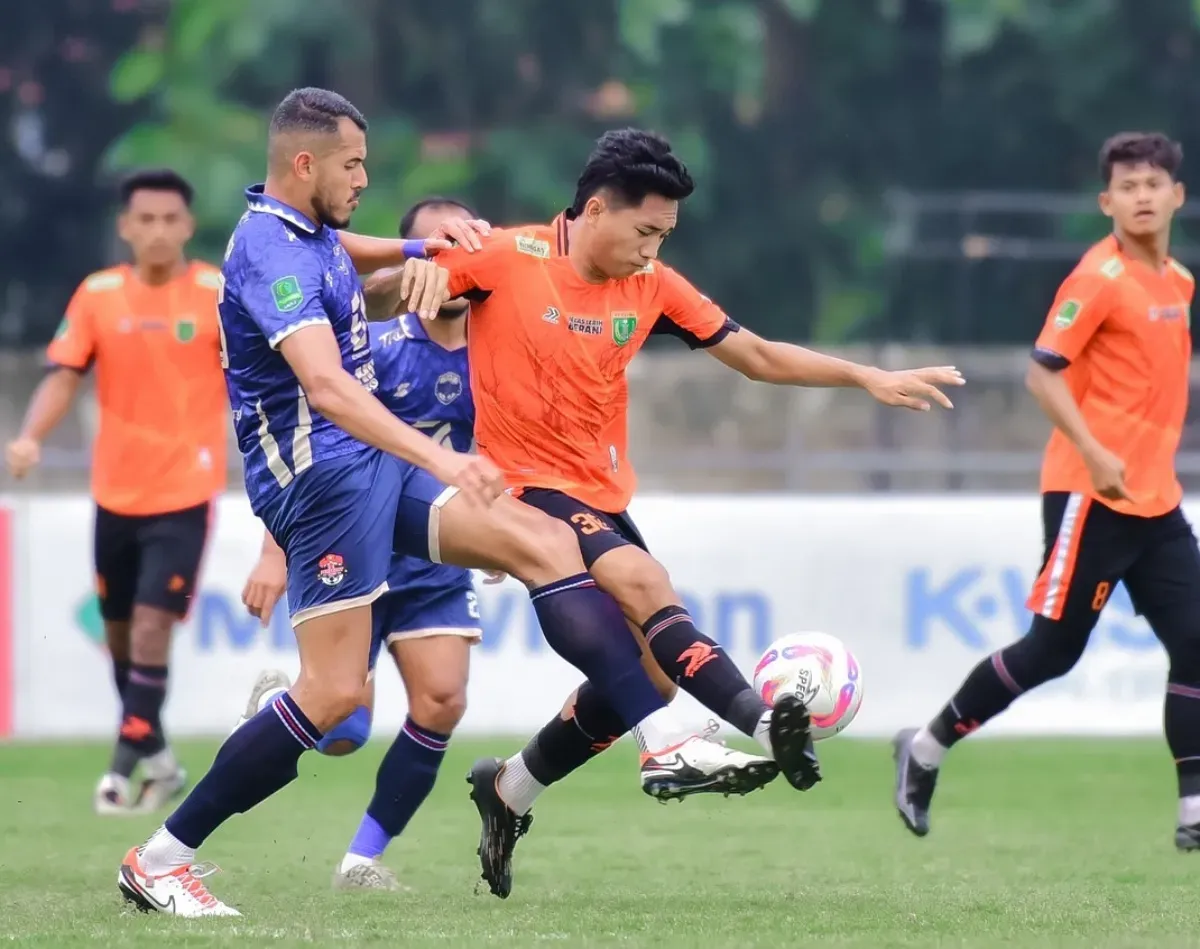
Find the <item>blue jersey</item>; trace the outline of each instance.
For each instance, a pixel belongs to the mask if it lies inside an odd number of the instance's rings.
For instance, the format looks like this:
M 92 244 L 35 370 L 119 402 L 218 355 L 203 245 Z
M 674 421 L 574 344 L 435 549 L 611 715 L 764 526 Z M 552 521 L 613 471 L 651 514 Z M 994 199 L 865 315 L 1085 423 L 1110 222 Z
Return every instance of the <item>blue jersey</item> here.
M 264 195 L 262 184 L 246 189 L 248 209 L 239 222 L 226 249 L 219 302 L 223 366 L 240 450 L 243 456 L 247 494 L 257 514 L 299 475 L 316 463 L 368 449 L 311 408 L 294 373 L 277 349 L 290 334 L 312 324 L 330 324 L 339 345 L 344 368 L 372 393 L 377 387 L 360 280 L 334 229 L 314 223 L 296 209 Z
M 473 446 L 474 408 L 469 379 L 466 346 L 450 351 L 430 339 L 421 320 L 413 313 L 395 319 L 369 324 L 370 343 L 378 386 L 377 395 L 395 416 L 444 445 L 460 452 L 470 451 Z M 464 570 L 432 564 L 413 557 L 397 557 L 389 574 L 389 587 L 393 590 L 429 585 L 442 585 Z

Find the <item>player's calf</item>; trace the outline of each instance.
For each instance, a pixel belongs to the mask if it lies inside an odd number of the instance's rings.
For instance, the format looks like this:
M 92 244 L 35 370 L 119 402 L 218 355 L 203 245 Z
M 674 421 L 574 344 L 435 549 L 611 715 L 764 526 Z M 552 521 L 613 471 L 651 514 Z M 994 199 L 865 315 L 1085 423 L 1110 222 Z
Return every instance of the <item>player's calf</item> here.
M 626 615 L 635 619 L 648 650 L 670 681 L 677 684 L 716 714 L 771 751 L 770 728 L 771 709 L 761 698 L 720 645 L 697 629 L 673 587 L 666 569 L 643 549 L 630 544 L 607 551 L 591 565 L 591 572 L 601 587 L 616 598 Z

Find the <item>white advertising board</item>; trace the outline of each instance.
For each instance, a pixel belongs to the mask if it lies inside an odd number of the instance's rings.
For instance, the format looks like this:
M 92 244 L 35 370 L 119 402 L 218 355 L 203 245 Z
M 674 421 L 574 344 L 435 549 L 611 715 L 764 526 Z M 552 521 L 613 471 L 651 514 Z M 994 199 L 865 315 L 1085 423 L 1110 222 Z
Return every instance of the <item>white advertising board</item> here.
M 631 509 L 653 551 L 670 571 L 699 628 L 725 645 L 747 673 L 773 637 L 802 629 L 820 629 L 842 637 L 858 655 L 863 669 L 866 700 L 848 736 L 881 736 L 926 719 L 940 707 L 974 663 L 1028 628 L 1024 600 L 1040 560 L 1040 517 L 1037 497 L 943 497 L 647 496 Z M 117 712 L 92 592 L 91 540 L 93 510 L 86 497 L 14 499 L 14 534 L 13 733 L 19 737 L 111 735 Z M 195 605 L 175 639 L 166 722 L 171 734 L 221 734 L 234 723 L 253 679 L 264 666 L 298 667 L 292 634 L 282 611 L 263 630 L 240 604 L 240 591 L 259 549 L 262 529 L 242 497 L 221 499 Z M 1149 734 L 1159 731 L 1166 660 L 1144 621 L 1135 617 L 1124 589 L 1115 590 L 1083 661 L 1070 676 L 1028 695 L 988 730 L 996 734 Z M 522 586 L 479 586 L 486 637 L 474 653 L 464 732 L 524 734 L 538 729 L 582 678 L 545 646 Z M 404 702 L 398 675 L 380 668 L 376 728 L 391 733 L 403 720 Z M 679 705 L 697 723 L 710 716 L 688 698 Z

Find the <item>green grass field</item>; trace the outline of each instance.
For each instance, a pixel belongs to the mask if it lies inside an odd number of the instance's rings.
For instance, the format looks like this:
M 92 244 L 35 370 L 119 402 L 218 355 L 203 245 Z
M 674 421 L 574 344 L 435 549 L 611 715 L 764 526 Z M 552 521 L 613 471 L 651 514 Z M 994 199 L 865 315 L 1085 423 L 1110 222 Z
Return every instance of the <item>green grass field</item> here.
M 513 751 L 516 741 L 458 741 L 428 804 L 387 857 L 414 893 L 334 894 L 329 879 L 369 795 L 382 742 L 341 761 L 306 756 L 300 781 L 262 807 L 227 824 L 200 854 L 222 866 L 212 889 L 244 912 L 245 919 L 197 921 L 145 916 L 124 908 L 114 883 L 120 857 L 157 825 L 155 818 L 99 819 L 89 810 L 91 789 L 107 758 L 101 745 L 0 746 L 0 940 L 23 946 L 250 946 L 529 947 L 537 945 L 683 947 L 822 945 L 841 947 L 1180 947 L 1200 944 L 1199 862 L 1173 850 L 1174 778 L 1166 748 L 1154 741 L 972 742 L 957 750 L 945 769 L 930 838 L 909 838 L 890 807 L 891 765 L 886 745 L 842 739 L 823 744 L 826 782 L 803 796 L 781 782 L 745 799 L 700 799 L 664 806 L 647 799 L 636 786 L 633 750 L 621 746 L 542 798 L 532 833 L 517 850 L 515 890 L 507 902 L 476 890 L 476 820 L 462 777 L 473 756 Z M 193 742 L 178 749 L 195 776 L 205 769 L 215 746 Z

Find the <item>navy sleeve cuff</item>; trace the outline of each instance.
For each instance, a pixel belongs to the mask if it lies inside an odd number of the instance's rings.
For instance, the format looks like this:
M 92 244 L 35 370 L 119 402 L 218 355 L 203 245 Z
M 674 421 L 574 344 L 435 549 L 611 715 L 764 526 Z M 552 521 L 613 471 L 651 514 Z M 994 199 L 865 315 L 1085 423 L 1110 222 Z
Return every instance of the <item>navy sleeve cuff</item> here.
M 1060 354 L 1048 349 L 1039 347 L 1034 349 L 1031 355 L 1032 359 L 1040 365 L 1052 371 L 1061 371 L 1066 369 L 1070 364 L 1070 360 Z

